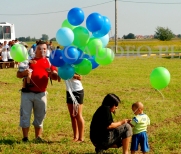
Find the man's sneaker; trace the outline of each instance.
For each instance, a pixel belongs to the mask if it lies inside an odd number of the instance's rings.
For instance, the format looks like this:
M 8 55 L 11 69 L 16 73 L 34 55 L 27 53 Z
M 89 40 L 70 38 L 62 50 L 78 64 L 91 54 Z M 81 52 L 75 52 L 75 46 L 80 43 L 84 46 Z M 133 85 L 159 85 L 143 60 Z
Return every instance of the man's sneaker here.
M 24 142 L 28 142 L 28 140 L 29 142 L 28 137 L 25 137 L 21 140 Z
M 38 137 L 33 141 L 36 143 L 46 143 L 48 142 L 39 137 Z

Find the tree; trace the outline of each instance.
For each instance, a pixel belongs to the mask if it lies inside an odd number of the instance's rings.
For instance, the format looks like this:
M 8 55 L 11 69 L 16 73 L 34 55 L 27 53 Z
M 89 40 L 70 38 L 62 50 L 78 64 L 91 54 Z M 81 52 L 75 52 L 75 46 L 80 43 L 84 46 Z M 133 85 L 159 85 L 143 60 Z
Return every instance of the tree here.
M 181 34 L 178 34 L 177 37 L 180 38 L 181 38 Z
M 24 37 L 19 37 L 18 40 L 24 42 L 26 41 L 26 38 Z
M 44 34 L 42 34 L 42 38 L 41 39 L 45 41 L 49 39 L 48 35 Z
M 124 35 L 123 38 L 126 39 L 135 39 L 135 35 L 132 33 L 127 34 L 129 35 Z
M 49 40 L 51 41 L 56 41 L 56 38 L 52 38 L 52 39 Z
M 29 36 L 24 39 L 28 42 L 29 41 L 31 41 L 31 40 L 30 36 Z
M 160 39 L 158 40 L 166 41 L 171 40 L 174 36 L 173 32 L 168 28 L 161 27 L 157 27 L 155 33 L 155 38 Z

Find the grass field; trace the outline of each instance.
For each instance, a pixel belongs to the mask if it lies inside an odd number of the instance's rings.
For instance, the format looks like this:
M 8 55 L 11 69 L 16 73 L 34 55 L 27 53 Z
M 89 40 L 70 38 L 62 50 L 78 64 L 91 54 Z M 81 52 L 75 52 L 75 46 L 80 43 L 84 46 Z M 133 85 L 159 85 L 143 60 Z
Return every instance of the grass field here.
M 169 52 L 181 52 L 181 39 L 174 39 L 170 41 L 160 41 L 155 39 L 151 40 L 146 40 L 146 39 L 144 40 L 118 40 L 117 46 L 118 53 L 122 52 L 126 53 L 128 51 L 132 52 L 131 51 L 136 53 L 137 51 L 144 52 L 148 52 L 149 50 L 154 53 L 155 52 L 160 52 L 158 51 L 164 52 L 168 51 Z M 115 42 L 110 40 L 110 41 L 107 46 L 108 47 L 113 49 L 114 51 Z M 53 43 L 54 48 L 55 46 L 56 48 L 59 44 L 55 41 Z M 34 42 L 27 42 L 30 48 Z M 63 48 L 62 46 L 59 47 Z
M 53 86 L 49 84 L 47 89 L 48 93 L 48 104 L 47 115 L 44 124 L 44 130 L 42 138 L 48 141 L 49 143 L 33 144 L 34 134 L 33 126 L 30 127 L 30 143 L 21 143 L 22 133 L 18 126 L 19 124 L 20 89 L 22 84 L 21 79 L 16 78 L 16 73 L 17 69 L 0 69 L 0 117 L 0 153 L 5 154 L 20 154 L 25 153 L 38 154 L 71 153 L 94 153 L 94 147 L 91 143 L 89 137 L 89 128 L 91 119 L 94 112 L 100 105 L 104 96 L 108 93 L 115 93 L 120 97 L 122 101 L 114 118 L 115 121 L 127 118 L 132 118 L 133 114 L 131 108 L 132 103 L 136 101 L 141 101 L 145 106 L 145 113 L 147 113 L 151 120 L 151 124 L 148 128 L 149 144 L 150 144 L 151 154 L 177 154 L 181 153 L 181 135 L 180 131 L 181 125 L 181 73 L 180 64 L 181 60 L 177 58 L 163 58 L 153 57 L 149 58 L 145 57 L 140 58 L 124 57 L 114 59 L 113 63 L 107 66 L 100 66 L 87 75 L 83 77 L 82 82 L 85 90 L 85 94 L 83 114 L 85 121 L 85 142 L 80 144 L 72 142 L 72 132 L 69 114 L 65 101 L 65 85 L 64 80 L 60 83 L 54 81 Z M 161 90 L 164 97 L 157 91 L 156 91 L 150 86 L 149 76 L 154 67 L 165 66 L 171 74 L 171 82 L 165 89 Z M 122 149 L 110 149 L 106 152 L 113 153 L 121 153 Z
M 154 39 L 152 40 L 119 40 L 117 44 L 118 48 L 118 52 L 125 50 L 124 51 L 124 52 L 129 51 L 135 51 L 146 52 L 150 50 L 150 51 L 155 52 L 161 51 L 176 52 L 181 51 L 181 39 L 174 39 L 170 41 L 161 41 Z M 108 47 L 114 46 L 115 42 L 114 41 L 110 41 L 108 45 Z

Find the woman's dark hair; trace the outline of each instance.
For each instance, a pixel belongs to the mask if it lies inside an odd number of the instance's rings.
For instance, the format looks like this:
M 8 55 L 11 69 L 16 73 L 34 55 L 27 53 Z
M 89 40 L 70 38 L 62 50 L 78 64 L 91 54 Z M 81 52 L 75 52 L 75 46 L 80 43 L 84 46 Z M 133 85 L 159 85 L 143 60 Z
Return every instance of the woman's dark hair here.
M 118 105 L 121 101 L 119 98 L 119 97 L 112 93 L 108 93 L 110 94 L 107 94 L 103 100 L 102 105 L 105 106 L 109 106 L 111 108 L 114 106 L 118 106 Z

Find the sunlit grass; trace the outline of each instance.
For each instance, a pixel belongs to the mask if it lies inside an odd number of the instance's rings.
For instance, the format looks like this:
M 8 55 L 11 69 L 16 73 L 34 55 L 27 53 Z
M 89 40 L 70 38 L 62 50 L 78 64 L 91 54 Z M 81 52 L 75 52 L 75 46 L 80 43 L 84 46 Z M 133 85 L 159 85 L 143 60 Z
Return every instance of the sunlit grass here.
M 174 39 L 170 41 L 160 41 L 156 39 L 150 40 L 138 40 L 134 39 L 136 40 L 118 40 L 117 47 L 118 45 L 118 52 L 121 52 L 123 49 L 126 54 L 126 51 L 133 51 L 137 52 L 138 51 L 142 52 L 146 52 L 150 50 L 153 52 L 159 52 L 157 51 L 167 52 L 165 51 L 172 52 L 180 52 L 181 50 L 181 39 Z M 115 42 L 112 40 L 110 40 L 107 46 L 108 48 L 112 48 L 114 51 Z M 56 41 L 53 41 L 53 45 L 56 49 L 57 46 L 60 46 L 60 48 L 64 48 L 63 47 L 59 45 Z M 35 43 L 36 42 L 27 42 L 28 46 L 31 47 L 31 45 Z
M 94 153 L 94 147 L 91 143 L 89 137 L 89 129 L 92 116 L 95 111 L 100 105 L 104 96 L 108 93 L 115 93 L 121 98 L 122 102 L 118 109 L 114 120 L 120 120 L 124 118 L 132 118 L 133 114 L 131 108 L 132 103 L 136 101 L 142 101 L 145 107 L 145 111 L 149 116 L 151 120 L 151 125 L 148 130 L 149 139 L 149 143 L 151 146 L 151 153 L 165 154 L 176 153 L 181 153 L 181 138 L 180 133 L 181 119 L 176 117 L 180 116 L 181 103 L 181 82 L 180 59 L 171 59 L 155 57 L 149 58 L 144 57 L 140 58 L 123 57 L 115 59 L 112 64 L 105 66 L 100 66 L 84 77 L 82 81 L 85 91 L 85 95 L 83 112 L 83 116 L 85 120 L 85 143 L 80 144 L 74 143 L 71 141 L 73 137 L 72 132 L 70 119 L 65 99 L 65 85 L 64 80 L 60 83 L 53 81 L 53 85 L 49 84 L 48 87 L 48 106 L 46 118 L 44 124 L 43 139 L 49 141 L 49 143 L 36 144 L 32 142 L 34 138 L 34 133 L 33 126 L 31 126 L 29 137 L 31 142 L 26 144 L 20 142 L 22 138 L 22 133 L 18 126 L 19 124 L 20 89 L 22 84 L 22 80 L 15 77 L 17 69 L 0 69 L 0 118 L 0 153 L 6 154 L 7 153 L 30 153 L 37 154 L 44 153 L 48 154 L 59 153 Z M 157 91 L 156 91 L 150 86 L 149 76 L 152 70 L 157 66 L 162 66 L 168 69 L 171 75 L 171 82 L 165 89 L 161 90 L 164 97 Z M 110 149 L 106 152 L 121 153 L 121 149 Z

